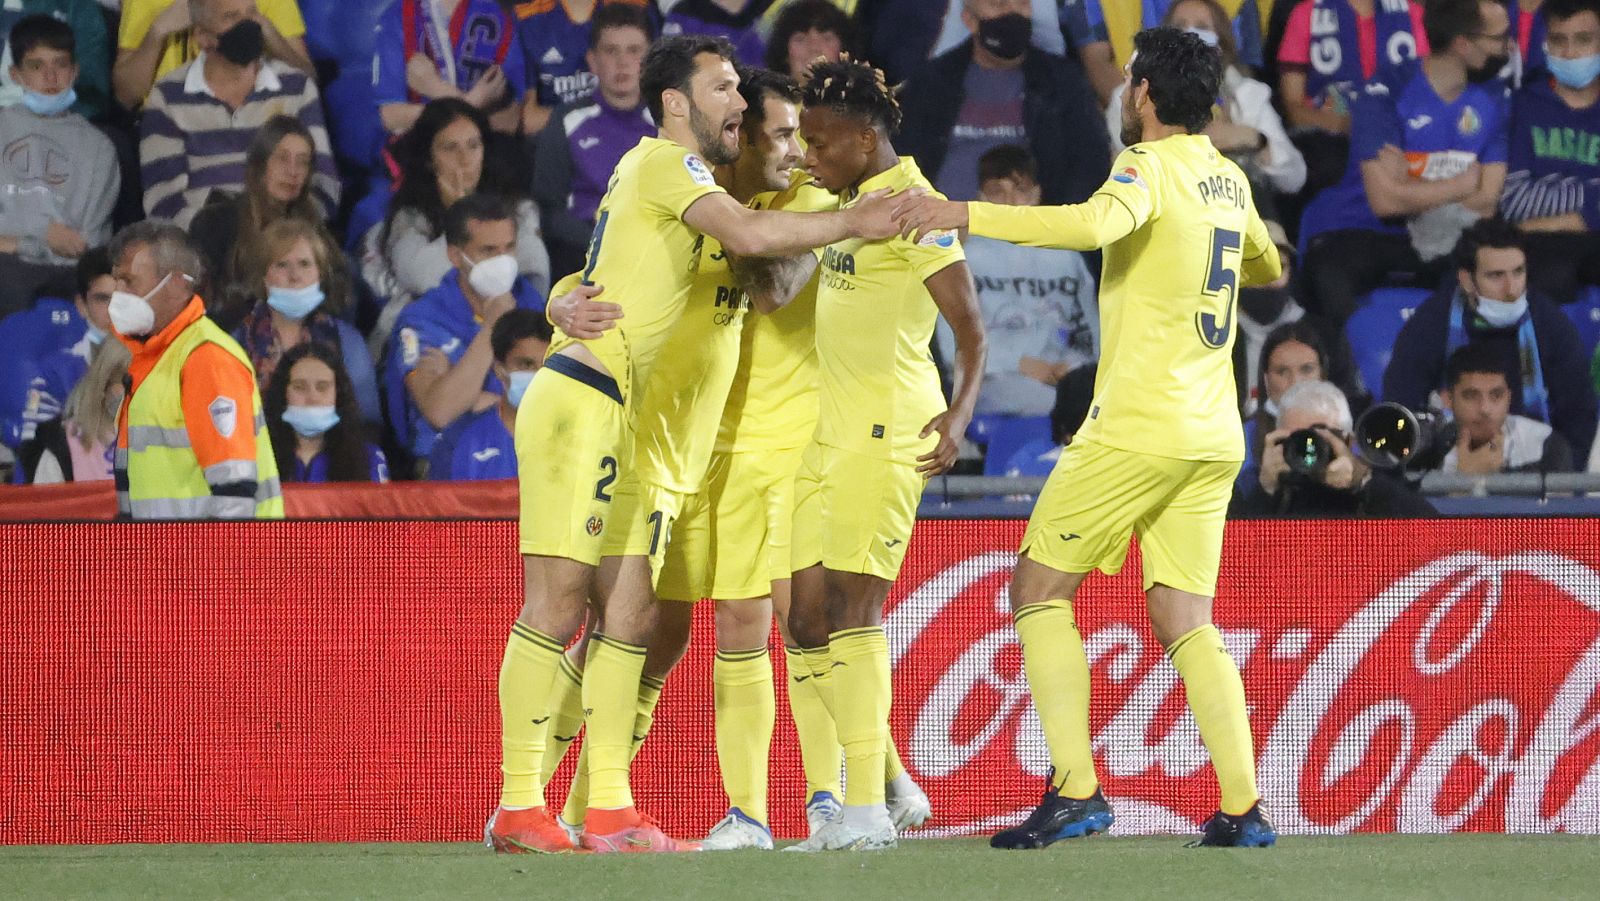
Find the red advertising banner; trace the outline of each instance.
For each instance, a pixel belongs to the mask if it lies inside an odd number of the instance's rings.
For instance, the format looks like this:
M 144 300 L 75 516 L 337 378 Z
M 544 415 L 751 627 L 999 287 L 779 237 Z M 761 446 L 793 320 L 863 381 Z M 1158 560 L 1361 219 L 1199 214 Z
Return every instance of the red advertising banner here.
M 0 525 L 5 647 L 0 666 L 0 843 L 463 840 L 477 836 L 499 786 L 495 674 L 521 591 L 512 524 L 503 522 Z M 1230 524 L 1215 616 L 1244 675 L 1267 805 L 1282 832 L 1600 831 L 1600 521 L 1543 519 L 1405 522 L 1260 522 Z M 895 661 L 894 736 L 909 767 L 934 800 L 934 833 L 979 833 L 1016 820 L 1036 802 L 1048 763 L 1008 616 L 1007 584 L 1021 522 L 929 521 L 920 523 L 886 619 Z M 1177 677 L 1145 624 L 1136 554 L 1120 576 L 1091 578 L 1075 605 L 1094 673 L 1091 720 L 1100 774 L 1122 832 L 1191 832 L 1216 805 L 1213 776 Z M 635 774 L 639 804 L 681 835 L 702 834 L 725 810 L 712 743 L 709 609 L 700 610 L 694 648 L 669 683 Z M 780 835 L 800 834 L 803 790 L 778 657 L 780 716 L 772 763 L 773 826 Z M 570 761 L 551 793 L 560 798 Z

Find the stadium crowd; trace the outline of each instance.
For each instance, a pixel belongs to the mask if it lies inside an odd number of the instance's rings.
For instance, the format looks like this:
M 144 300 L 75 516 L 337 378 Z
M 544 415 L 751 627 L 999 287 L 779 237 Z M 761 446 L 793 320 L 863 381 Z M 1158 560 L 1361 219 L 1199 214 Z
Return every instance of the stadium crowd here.
M 260 411 L 281 481 L 504 478 L 515 475 L 510 423 L 552 335 L 543 313 L 553 283 L 582 268 L 597 209 L 619 158 L 656 128 L 640 91 L 640 63 L 656 35 L 691 32 L 729 37 L 744 63 L 798 76 L 816 57 L 864 56 L 900 84 L 904 121 L 896 142 L 948 197 L 1020 205 L 1080 203 L 1104 182 L 1119 141 L 1122 69 L 1138 28 L 1170 23 L 1219 48 L 1226 68 L 1208 137 L 1244 170 L 1286 265 L 1277 283 L 1238 292 L 1235 367 L 1250 456 L 1238 483 L 1238 513 L 1267 512 L 1284 471 L 1277 444 L 1292 427 L 1320 422 L 1348 438 L 1353 417 L 1380 399 L 1446 412 L 1458 437 L 1438 466 L 1456 472 L 1600 470 L 1595 444 L 1600 331 L 1600 0 L 725 0 L 195 0 L 5 0 L 0 30 L 0 462 L 17 484 L 111 479 L 128 373 L 141 365 L 112 324 L 118 251 L 177 243 L 170 230 L 112 237 L 146 219 L 184 229 L 188 247 L 153 253 L 146 306 L 171 293 L 169 322 L 186 322 L 188 297 L 240 346 L 259 387 Z M 987 368 L 961 466 L 970 473 L 1045 475 L 1088 411 L 1098 350 L 1097 258 L 973 237 L 966 246 L 990 342 Z M 1318 508 L 1383 515 L 1421 511 L 1400 492 Z M 943 324 L 930 350 L 948 374 L 954 339 Z

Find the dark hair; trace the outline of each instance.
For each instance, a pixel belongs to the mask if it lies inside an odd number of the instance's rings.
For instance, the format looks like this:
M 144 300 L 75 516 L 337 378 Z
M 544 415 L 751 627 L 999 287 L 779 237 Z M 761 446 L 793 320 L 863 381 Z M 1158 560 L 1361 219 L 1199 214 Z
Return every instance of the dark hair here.
M 765 122 L 764 101 L 770 97 L 798 105 L 801 101 L 801 92 L 797 83 L 787 75 L 770 69 L 754 67 L 735 67 L 740 78 L 739 93 L 748 106 L 743 114 L 743 126 L 752 130 L 760 128 Z
M 1258 397 L 1263 405 L 1268 397 L 1266 379 L 1271 357 L 1280 346 L 1292 342 L 1304 344 L 1313 350 L 1317 356 L 1322 380 L 1333 382 L 1330 354 L 1325 339 L 1319 330 L 1303 319 L 1294 322 L 1286 323 L 1275 328 L 1267 335 L 1262 347 L 1258 368 Z
M 1446 52 L 1455 38 L 1474 35 L 1481 32 L 1483 24 L 1480 2 L 1499 2 L 1499 0 L 1428 0 L 1424 8 L 1424 30 L 1430 46 L 1430 53 L 1438 54 Z
M 1209 124 L 1221 84 L 1221 55 L 1216 49 L 1208 46 L 1195 35 L 1167 26 L 1140 31 L 1134 38 L 1135 54 L 1131 66 L 1132 85 L 1146 80 L 1158 120 L 1164 124 L 1184 127 L 1189 133 L 1199 133 Z
M 834 34 L 839 37 L 844 53 L 854 53 L 858 46 L 858 32 L 852 19 L 830 0 L 796 0 L 783 8 L 773 26 L 764 61 L 767 68 L 787 75 L 793 68 L 793 61 L 789 59 L 788 44 L 794 35 L 811 31 L 820 31 Z
M 49 15 L 37 14 L 23 17 L 12 27 L 8 38 L 13 64 L 20 68 L 26 54 L 40 46 L 69 53 L 76 63 L 75 37 L 70 25 Z
M 978 160 L 978 182 L 979 186 L 988 181 L 1020 176 L 1037 183 L 1037 167 L 1031 152 L 1019 145 L 999 145 L 985 152 Z
M 1510 377 L 1505 356 L 1501 350 L 1487 342 L 1472 342 L 1457 348 L 1447 359 L 1445 373 L 1445 385 L 1453 390 L 1464 375 L 1471 373 L 1498 374 L 1506 378 L 1509 387 Z
M 430 238 L 437 238 L 443 229 L 445 209 L 432 163 L 432 145 L 439 132 L 460 119 L 468 119 L 476 125 L 485 144 L 485 161 L 476 191 L 512 196 L 515 192 L 497 179 L 500 167 L 490 165 L 487 145 L 492 133 L 486 116 L 478 109 L 460 98 L 435 99 L 426 105 L 413 127 L 394 143 L 392 152 L 400 168 L 400 178 L 383 224 L 380 246 L 387 249 L 394 220 L 402 210 L 412 210 L 421 214 L 427 223 Z
M 588 49 L 593 50 L 598 46 L 603 31 L 616 28 L 638 28 L 642 33 L 648 43 L 653 37 L 651 23 L 648 15 L 642 6 L 626 3 L 611 3 L 602 5 L 593 14 L 589 22 Z
M 1593 13 L 1600 19 L 1600 0 L 1546 0 L 1538 11 L 1547 23 L 1554 21 L 1564 21 L 1586 11 Z
M 644 60 L 641 76 L 642 92 L 653 120 L 659 125 L 664 121 L 662 94 L 668 89 L 688 94 L 692 78 L 696 71 L 698 57 L 702 54 L 714 54 L 730 62 L 736 58 L 735 48 L 726 38 L 701 34 L 681 34 L 662 38 L 653 45 Z
M 1498 217 L 1479 220 L 1464 230 L 1455 248 L 1454 253 L 1458 270 L 1471 273 L 1476 271 L 1478 251 L 1485 248 L 1502 249 L 1517 249 L 1526 253 L 1526 242 L 1522 233 L 1517 227 Z
M 281 357 L 262 397 L 268 432 L 282 481 L 294 481 L 297 434 L 282 418 L 287 406 L 287 395 L 292 369 L 300 361 L 310 356 L 328 365 L 334 374 L 335 390 L 335 408 L 340 421 L 325 434 L 325 448 L 329 463 L 327 477 L 329 481 L 362 482 L 370 480 L 370 468 L 367 454 L 365 428 L 352 383 L 337 349 L 323 343 L 312 341 L 287 350 Z
M 471 241 L 470 222 L 487 222 L 510 221 L 516 225 L 516 207 L 506 198 L 494 194 L 472 193 L 451 204 L 445 215 L 444 232 L 446 243 L 451 246 L 462 247 Z
M 899 129 L 902 116 L 894 91 L 887 85 L 883 72 L 867 63 L 846 56 L 837 61 L 818 61 L 808 69 L 802 92 L 804 105 L 809 108 L 824 107 L 838 113 L 863 119 L 891 133 Z
M 552 327 L 542 313 L 522 308 L 516 308 L 505 313 L 496 322 L 491 332 L 490 339 L 493 356 L 497 362 L 503 362 L 518 342 L 528 338 L 537 338 L 548 343 L 553 337 Z
M 111 258 L 105 247 L 91 248 L 78 259 L 75 268 L 76 292 L 78 296 L 86 297 L 94 281 L 102 276 L 110 275 L 113 267 Z

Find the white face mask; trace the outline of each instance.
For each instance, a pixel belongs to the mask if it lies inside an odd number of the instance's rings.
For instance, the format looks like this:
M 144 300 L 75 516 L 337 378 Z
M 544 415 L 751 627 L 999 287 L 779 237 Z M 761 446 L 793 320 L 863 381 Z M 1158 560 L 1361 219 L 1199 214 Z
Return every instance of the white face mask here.
M 1513 301 L 1501 301 L 1479 296 L 1477 300 L 1476 314 L 1488 324 L 1496 328 L 1505 328 L 1517 323 L 1528 310 L 1528 301 L 1526 292 Z
M 114 291 L 108 306 L 108 312 L 113 328 L 122 335 L 133 337 L 147 336 L 154 329 L 155 313 L 148 301 L 150 297 L 161 290 L 175 273 L 168 273 L 153 289 L 142 297 L 123 291 Z M 189 276 L 176 273 L 189 280 Z
M 1217 33 L 1211 29 L 1199 27 L 1190 27 L 1185 29 L 1188 33 L 1193 34 L 1209 47 L 1217 47 L 1219 43 L 1219 38 Z
M 510 291 L 519 273 L 517 259 L 509 254 L 498 255 L 477 263 L 464 253 L 463 257 L 472 267 L 468 275 L 469 285 L 481 296 L 485 298 L 497 297 Z

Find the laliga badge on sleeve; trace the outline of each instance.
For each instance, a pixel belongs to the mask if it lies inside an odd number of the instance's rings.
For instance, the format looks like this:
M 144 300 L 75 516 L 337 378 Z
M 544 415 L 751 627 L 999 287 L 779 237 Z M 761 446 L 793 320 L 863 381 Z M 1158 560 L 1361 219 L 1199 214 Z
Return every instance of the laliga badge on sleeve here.
M 231 438 L 237 424 L 237 404 L 233 399 L 219 395 L 211 403 L 207 409 L 212 423 L 218 433 L 224 438 Z
M 930 231 L 922 234 L 916 243 L 920 246 L 934 246 L 944 249 L 948 249 L 955 246 L 957 242 L 956 231 L 944 229 Z
M 1136 168 L 1129 166 L 1113 174 L 1111 179 L 1115 182 L 1122 184 L 1130 184 L 1135 186 L 1142 190 L 1148 190 L 1147 185 Z
M 684 156 L 684 165 L 691 178 L 696 184 L 704 186 L 711 186 L 715 184 L 715 178 L 707 165 L 698 155 L 691 153 Z

